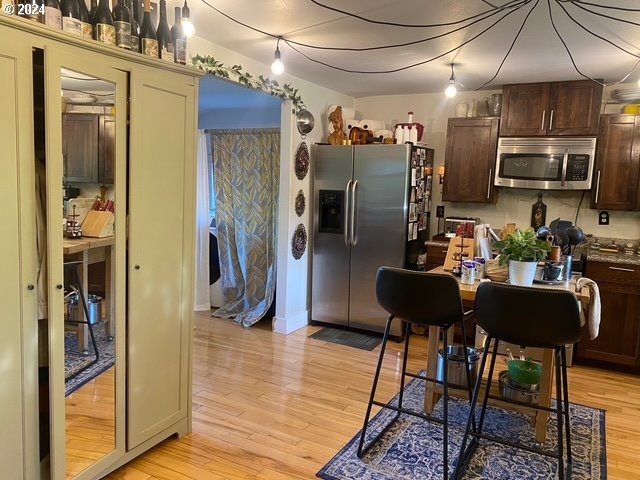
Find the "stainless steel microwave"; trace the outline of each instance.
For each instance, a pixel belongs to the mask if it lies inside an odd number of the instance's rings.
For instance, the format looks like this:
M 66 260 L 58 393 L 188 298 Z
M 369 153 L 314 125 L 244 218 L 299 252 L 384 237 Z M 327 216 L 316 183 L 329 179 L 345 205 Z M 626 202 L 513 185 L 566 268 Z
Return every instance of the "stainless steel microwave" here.
M 529 138 L 509 137 L 499 138 L 494 184 L 501 187 L 508 187 L 547 190 L 587 190 L 591 188 L 596 146 L 596 137 L 533 137 Z

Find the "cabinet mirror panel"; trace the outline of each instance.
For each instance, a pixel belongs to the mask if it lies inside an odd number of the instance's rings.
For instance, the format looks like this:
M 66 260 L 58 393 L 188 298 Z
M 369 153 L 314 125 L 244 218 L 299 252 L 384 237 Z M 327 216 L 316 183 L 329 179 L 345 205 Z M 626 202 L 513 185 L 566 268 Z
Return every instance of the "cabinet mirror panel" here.
M 63 197 L 64 226 L 63 230 L 64 296 L 65 439 L 66 443 L 66 478 L 73 478 L 116 447 L 115 343 L 116 323 L 113 317 L 116 292 L 113 285 L 115 262 L 113 252 L 115 243 L 114 214 L 116 206 L 113 175 L 114 167 L 114 114 L 116 89 L 113 83 L 71 69 L 61 68 L 61 81 L 63 170 L 64 174 Z

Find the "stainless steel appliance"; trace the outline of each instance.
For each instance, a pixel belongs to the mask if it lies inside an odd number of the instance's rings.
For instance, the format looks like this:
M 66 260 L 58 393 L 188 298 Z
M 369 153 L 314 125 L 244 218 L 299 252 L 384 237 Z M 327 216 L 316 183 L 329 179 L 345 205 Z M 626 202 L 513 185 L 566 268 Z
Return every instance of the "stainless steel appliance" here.
M 433 162 L 433 150 L 406 144 L 398 145 L 316 146 L 314 158 L 314 220 L 312 280 L 312 321 L 335 324 L 382 333 L 389 315 L 376 302 L 375 281 L 378 268 L 383 265 L 401 267 L 418 268 L 428 234 L 428 223 Z M 391 335 L 402 336 L 401 323 L 393 324 Z
M 534 137 L 528 138 L 505 137 L 499 138 L 495 179 L 495 186 L 549 190 L 587 190 L 591 188 L 592 178 L 596 147 L 596 138 L 588 137 Z

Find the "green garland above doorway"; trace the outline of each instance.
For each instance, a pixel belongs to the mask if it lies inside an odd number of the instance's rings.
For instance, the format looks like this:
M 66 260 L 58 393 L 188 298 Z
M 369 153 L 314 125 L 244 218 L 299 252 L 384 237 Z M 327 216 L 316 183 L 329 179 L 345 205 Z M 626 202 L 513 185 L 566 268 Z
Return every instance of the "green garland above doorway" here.
M 275 81 L 261 75 L 256 77 L 247 72 L 244 72 L 242 66 L 237 64 L 230 67 L 223 64 L 211 56 L 205 56 L 195 55 L 192 59 L 193 65 L 207 73 L 214 76 L 234 81 L 245 87 L 259 90 L 282 99 L 283 101 L 290 100 L 293 106 L 293 113 L 296 114 L 305 107 L 305 105 L 297 89 L 286 83 L 281 86 Z

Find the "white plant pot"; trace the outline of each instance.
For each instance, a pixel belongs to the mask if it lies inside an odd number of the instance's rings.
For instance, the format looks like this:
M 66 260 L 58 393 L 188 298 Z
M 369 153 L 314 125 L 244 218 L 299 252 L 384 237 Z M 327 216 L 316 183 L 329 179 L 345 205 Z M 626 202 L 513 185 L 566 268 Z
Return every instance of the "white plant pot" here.
M 511 285 L 525 286 L 530 287 L 532 285 L 537 266 L 537 262 L 524 262 L 512 260 L 509 260 L 509 281 Z

